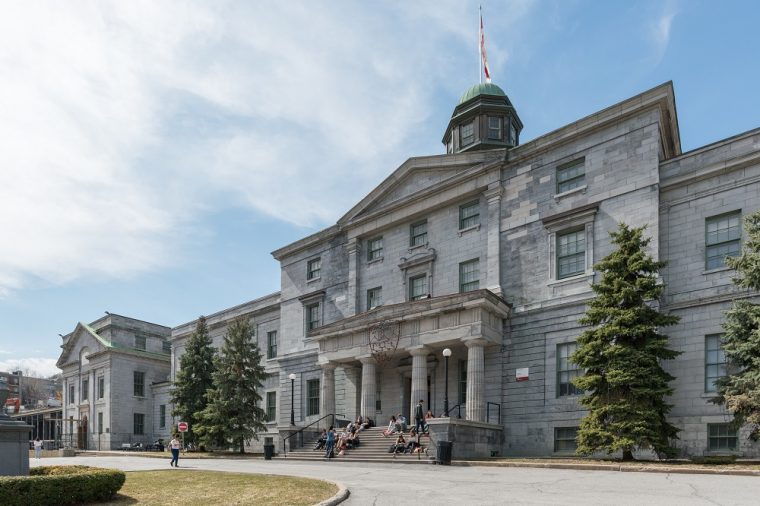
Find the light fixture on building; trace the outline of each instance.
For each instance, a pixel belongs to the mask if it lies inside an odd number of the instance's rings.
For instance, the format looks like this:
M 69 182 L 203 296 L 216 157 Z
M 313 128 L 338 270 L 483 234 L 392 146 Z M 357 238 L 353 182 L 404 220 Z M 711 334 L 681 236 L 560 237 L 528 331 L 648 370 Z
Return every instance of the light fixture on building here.
M 293 426 L 295 425 L 294 410 L 294 382 L 296 378 L 296 373 L 292 373 L 288 376 L 291 381 L 291 408 L 290 425 Z
M 445 382 L 444 405 L 444 416 L 448 416 L 449 411 L 448 394 L 448 380 L 449 374 L 448 376 L 449 358 L 452 353 L 451 349 L 445 348 L 442 353 L 445 358 Z

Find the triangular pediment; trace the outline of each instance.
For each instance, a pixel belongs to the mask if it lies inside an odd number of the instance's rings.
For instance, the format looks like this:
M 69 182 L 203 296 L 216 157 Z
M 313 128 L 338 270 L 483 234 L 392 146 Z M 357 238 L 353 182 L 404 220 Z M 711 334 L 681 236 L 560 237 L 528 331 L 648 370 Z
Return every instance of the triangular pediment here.
M 95 353 L 111 347 L 111 343 L 96 333 L 96 331 L 80 321 L 62 346 L 62 352 L 57 362 L 57 366 L 60 368 L 65 364 L 71 363 L 79 360 L 79 354 L 82 349 L 86 347 L 90 353 Z
M 425 191 L 431 189 L 455 182 L 460 177 L 477 170 L 488 164 L 501 160 L 503 156 L 503 150 L 453 155 L 444 155 L 414 158 L 408 160 L 398 168 L 387 178 L 339 220 L 338 224 L 343 225 L 357 218 L 363 217 L 377 211 L 391 207 Z

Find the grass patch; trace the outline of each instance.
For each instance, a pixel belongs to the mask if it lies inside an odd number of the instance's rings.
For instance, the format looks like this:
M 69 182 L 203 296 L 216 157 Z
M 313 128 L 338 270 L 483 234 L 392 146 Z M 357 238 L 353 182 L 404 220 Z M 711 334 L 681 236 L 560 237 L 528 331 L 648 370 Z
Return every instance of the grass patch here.
M 544 458 L 539 457 L 533 458 L 514 458 L 502 457 L 487 459 L 471 459 L 475 461 L 514 463 L 521 463 L 537 465 L 566 464 L 593 465 L 608 465 L 612 467 L 627 467 L 650 468 L 679 467 L 699 469 L 709 469 L 744 470 L 760 471 L 760 462 L 755 460 L 745 461 L 737 461 L 733 458 L 718 458 L 714 457 L 688 460 L 667 460 L 663 461 L 645 460 L 637 460 L 630 462 L 624 462 L 620 460 L 612 459 L 574 458 L 570 457 L 564 458 L 560 457 Z
M 241 505 L 268 504 L 303 506 L 313 505 L 332 497 L 338 490 L 336 485 L 315 479 L 255 474 L 181 470 L 166 470 L 164 471 L 138 471 L 126 473 L 126 482 L 114 500 L 100 504 L 121 506 L 134 504 L 147 505 L 179 504 L 183 506 L 204 506 L 210 504 Z

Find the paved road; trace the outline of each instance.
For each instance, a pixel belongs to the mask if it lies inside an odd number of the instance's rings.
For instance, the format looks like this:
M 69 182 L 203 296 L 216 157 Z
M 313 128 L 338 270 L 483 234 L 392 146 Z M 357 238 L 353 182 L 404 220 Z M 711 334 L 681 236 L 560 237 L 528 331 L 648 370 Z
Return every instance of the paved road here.
M 760 505 L 760 477 L 611 472 L 521 468 L 460 467 L 377 464 L 352 464 L 336 462 L 313 462 L 217 459 L 197 460 L 181 459 L 182 469 L 198 469 L 303 476 L 343 482 L 351 492 L 350 498 L 342 504 L 346 506 L 397 506 L 401 504 L 436 505 L 659 505 L 675 506 L 680 505 Z M 40 465 L 78 464 L 134 470 L 169 469 L 168 460 L 139 457 L 79 457 L 70 458 L 48 458 L 31 462 L 32 466 Z

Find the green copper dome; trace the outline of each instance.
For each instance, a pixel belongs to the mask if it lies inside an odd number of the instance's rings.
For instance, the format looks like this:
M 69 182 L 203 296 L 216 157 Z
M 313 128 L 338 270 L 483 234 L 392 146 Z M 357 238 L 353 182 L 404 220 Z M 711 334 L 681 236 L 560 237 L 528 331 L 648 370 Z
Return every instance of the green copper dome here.
M 505 92 L 498 86 L 492 83 L 479 83 L 472 86 L 467 90 L 464 93 L 461 97 L 458 105 L 460 105 L 479 95 L 490 95 L 507 97 L 506 96 Z

